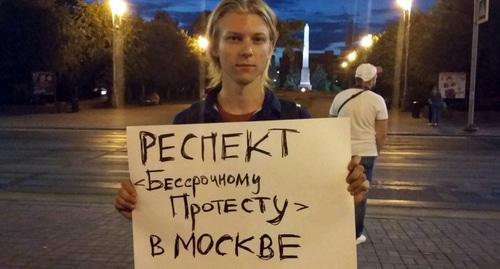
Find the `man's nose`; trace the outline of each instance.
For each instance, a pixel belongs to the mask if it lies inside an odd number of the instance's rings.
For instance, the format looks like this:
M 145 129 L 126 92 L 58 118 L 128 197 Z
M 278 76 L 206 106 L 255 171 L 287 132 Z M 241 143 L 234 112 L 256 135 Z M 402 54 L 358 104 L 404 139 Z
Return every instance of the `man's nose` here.
M 253 48 L 251 44 L 247 42 L 245 42 L 241 51 L 241 55 L 245 57 L 249 57 L 253 56 Z

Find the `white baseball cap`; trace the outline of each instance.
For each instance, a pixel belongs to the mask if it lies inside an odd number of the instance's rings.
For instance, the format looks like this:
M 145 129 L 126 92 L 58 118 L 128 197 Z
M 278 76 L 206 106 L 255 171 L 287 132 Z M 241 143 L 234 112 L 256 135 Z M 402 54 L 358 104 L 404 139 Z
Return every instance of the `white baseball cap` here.
M 360 65 L 359 65 L 356 70 L 355 77 L 358 78 L 362 79 L 363 81 L 367 82 L 371 80 L 376 76 L 378 72 L 377 67 L 376 67 L 373 65 L 368 63 L 364 63 Z

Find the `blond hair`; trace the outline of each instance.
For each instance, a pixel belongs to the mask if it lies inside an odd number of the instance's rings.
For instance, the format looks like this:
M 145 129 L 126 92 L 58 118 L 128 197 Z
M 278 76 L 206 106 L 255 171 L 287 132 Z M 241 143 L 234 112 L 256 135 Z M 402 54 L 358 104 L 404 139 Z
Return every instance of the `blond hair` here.
M 218 28 L 218 23 L 226 14 L 234 11 L 239 12 L 257 15 L 262 18 L 269 30 L 270 34 L 270 40 L 273 47 L 274 47 L 279 36 L 277 28 L 277 19 L 275 14 L 271 8 L 262 0 L 221 0 L 211 14 L 208 21 L 206 35 L 209 41 L 208 51 L 209 59 L 209 69 L 208 76 L 210 80 L 210 87 L 213 87 L 221 83 L 222 79 L 222 68 L 218 57 L 214 55 L 214 50 L 217 48 L 220 41 L 220 31 Z M 266 67 L 264 73 L 264 87 L 268 87 L 270 83 L 268 72 L 270 60 L 266 63 Z

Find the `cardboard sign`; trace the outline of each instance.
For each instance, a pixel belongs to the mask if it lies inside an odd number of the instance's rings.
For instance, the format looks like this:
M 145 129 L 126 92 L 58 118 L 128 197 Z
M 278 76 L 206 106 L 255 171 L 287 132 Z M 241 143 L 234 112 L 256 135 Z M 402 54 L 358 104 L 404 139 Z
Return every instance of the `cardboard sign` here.
M 293 120 L 208 124 L 127 127 L 130 177 L 138 193 L 138 200 L 133 215 L 133 235 L 135 268 L 141 269 L 168 268 L 172 269 L 189 268 L 237 268 L 244 269 L 267 268 L 356 268 L 356 253 L 353 197 L 347 192 L 347 166 L 350 160 L 350 127 L 348 118 Z

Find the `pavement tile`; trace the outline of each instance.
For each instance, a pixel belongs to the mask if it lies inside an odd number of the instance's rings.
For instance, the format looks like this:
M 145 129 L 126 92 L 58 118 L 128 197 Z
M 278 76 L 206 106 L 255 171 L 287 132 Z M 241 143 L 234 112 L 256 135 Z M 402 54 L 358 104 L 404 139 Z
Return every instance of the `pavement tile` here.
M 130 222 L 122 218 L 116 213 L 111 205 L 95 204 L 74 204 L 19 202 L 5 201 L 0 199 L 0 268 L 35 268 L 39 269 L 70 268 L 133 268 L 133 257 L 131 227 Z M 423 217 L 367 216 L 366 223 L 367 242 L 358 247 L 358 264 L 360 269 L 411 268 L 470 268 L 493 269 L 500 268 L 500 220 L 488 219 L 466 219 Z M 77 113 L 22 115 L 0 115 L 0 128 L 58 128 L 89 129 L 123 129 L 128 125 L 168 124 L 176 113 L 188 104 L 166 104 L 161 106 L 147 107 L 129 107 L 122 109 L 96 109 L 83 106 L 81 112 Z M 471 135 L 500 136 L 500 117 L 491 117 L 489 122 L 479 121 L 480 128 L 477 133 L 469 134 L 462 131 L 466 118 L 462 112 L 447 115 L 439 128 L 428 127 L 424 118 L 412 119 L 409 113 L 390 111 L 389 130 L 391 134 L 415 135 Z M 33 175 L 21 174 L 15 174 L 8 178 L 0 178 L 0 189 Z M 29 156 L 30 152 L 26 150 L 25 155 L 38 163 L 57 156 L 57 152 L 50 156 Z M 487 199 L 500 195 L 500 190 L 492 190 Z M 102 158 L 88 155 L 84 158 L 94 158 L 97 165 Z M 116 155 L 121 157 L 125 154 L 123 150 Z M 112 165 L 113 158 L 105 161 Z M 16 163 L 12 162 L 3 165 L 12 166 Z M 6 158 L 0 155 L 0 162 Z M 68 165 L 77 165 L 71 161 Z
M 0 248 L 0 268 L 133 268 L 132 240 L 130 223 L 119 216 L 110 205 L 98 204 L 71 204 L 22 202 L 0 201 L 0 235 L 2 235 L 2 244 Z M 498 247 L 499 232 L 496 228 L 500 224 L 500 220 L 485 220 L 420 217 L 400 218 L 392 216 L 368 216 L 366 223 L 367 242 L 358 247 L 358 268 L 500 268 L 500 258 Z M 392 231 L 397 231 L 398 236 L 389 236 Z M 491 227 L 486 233 L 483 227 Z M 455 236 L 457 232 L 461 232 L 459 236 Z

